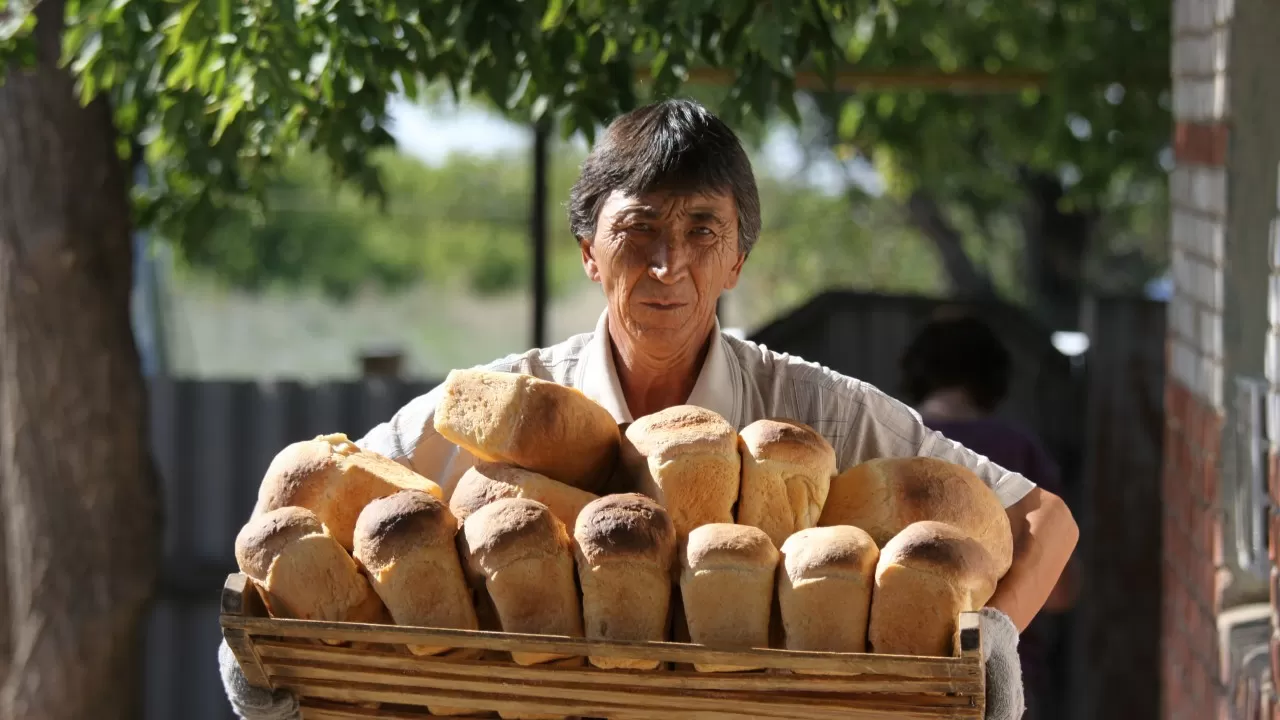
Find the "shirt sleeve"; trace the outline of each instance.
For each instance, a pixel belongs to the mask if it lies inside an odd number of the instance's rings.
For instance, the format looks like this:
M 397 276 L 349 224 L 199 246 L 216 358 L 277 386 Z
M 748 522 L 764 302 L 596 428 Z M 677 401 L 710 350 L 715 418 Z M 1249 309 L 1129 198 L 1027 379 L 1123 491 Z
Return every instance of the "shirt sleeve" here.
M 434 413 L 443 389 L 439 386 L 431 391 L 414 399 L 402 408 L 388 421 L 374 427 L 356 443 L 361 449 L 379 453 L 396 461 L 439 484 L 447 501 L 461 476 L 476 463 L 473 455 L 439 435 L 434 428 Z
M 1025 477 L 1001 467 L 983 456 L 929 429 L 914 410 L 866 383 L 850 380 L 856 384 L 853 413 L 841 456 L 841 471 L 866 461 L 883 457 L 904 457 L 919 456 L 932 457 L 968 467 L 993 490 L 1005 508 L 1012 506 L 1028 495 L 1037 486 Z

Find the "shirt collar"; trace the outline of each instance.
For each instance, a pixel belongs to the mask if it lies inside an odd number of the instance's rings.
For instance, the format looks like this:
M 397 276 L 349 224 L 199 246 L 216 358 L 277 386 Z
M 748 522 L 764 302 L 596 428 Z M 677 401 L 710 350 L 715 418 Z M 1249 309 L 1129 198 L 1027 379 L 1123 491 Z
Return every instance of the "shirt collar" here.
M 608 327 L 608 310 L 601 314 L 593 334 L 585 347 L 580 365 L 578 388 L 586 395 L 609 411 L 620 425 L 634 421 L 623 394 L 614 361 Z M 737 395 L 731 367 L 718 320 L 716 320 L 709 350 L 687 403 L 716 412 L 733 424 L 737 421 Z

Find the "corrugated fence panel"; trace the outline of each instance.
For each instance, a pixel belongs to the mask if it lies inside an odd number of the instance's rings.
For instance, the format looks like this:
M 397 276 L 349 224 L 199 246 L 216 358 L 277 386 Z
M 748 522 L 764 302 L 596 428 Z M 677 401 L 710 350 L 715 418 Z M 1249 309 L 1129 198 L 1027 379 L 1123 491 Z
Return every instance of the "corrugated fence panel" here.
M 166 525 L 164 536 L 165 562 L 161 590 L 148 625 L 148 650 L 146 720 L 233 720 L 217 675 L 216 648 L 221 638 L 217 620 L 219 592 L 227 574 L 235 569 L 233 546 L 235 536 L 252 509 L 261 478 L 276 453 L 289 443 L 339 431 L 356 440 L 416 396 L 426 392 L 436 383 L 377 380 L 308 386 L 292 382 L 217 382 L 158 379 L 151 386 L 152 450 L 165 492 Z

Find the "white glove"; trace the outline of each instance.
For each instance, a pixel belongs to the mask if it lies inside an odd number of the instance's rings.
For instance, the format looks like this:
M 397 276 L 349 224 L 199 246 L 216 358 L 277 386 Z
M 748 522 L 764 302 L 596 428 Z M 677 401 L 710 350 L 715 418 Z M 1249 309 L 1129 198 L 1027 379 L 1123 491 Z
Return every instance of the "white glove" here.
M 1025 712 L 1024 690 L 1020 660 L 1017 650 L 1019 635 L 1017 628 L 1006 614 L 996 609 L 988 607 L 981 610 L 981 631 L 986 672 L 986 703 L 985 720 L 1020 720 Z
M 229 648 L 224 639 L 219 648 L 219 668 L 225 692 L 235 714 L 243 720 L 303 720 L 297 698 L 283 689 L 275 692 L 249 685 L 234 655 Z

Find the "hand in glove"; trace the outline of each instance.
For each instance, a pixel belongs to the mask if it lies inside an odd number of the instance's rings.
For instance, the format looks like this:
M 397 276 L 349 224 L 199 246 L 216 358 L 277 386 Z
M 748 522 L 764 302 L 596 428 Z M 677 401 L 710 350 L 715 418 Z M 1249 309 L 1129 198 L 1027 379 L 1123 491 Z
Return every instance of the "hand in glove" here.
M 1025 710 L 1024 690 L 1020 660 L 1017 650 L 1019 635 L 1017 628 L 1006 614 L 996 609 L 988 607 L 981 610 L 981 631 L 986 674 L 986 705 L 985 720 L 1021 720 Z
M 219 646 L 219 668 L 225 692 L 236 716 L 244 720 L 301 720 L 302 716 L 297 698 L 283 689 L 274 692 L 249 685 L 235 657 L 224 640 Z

